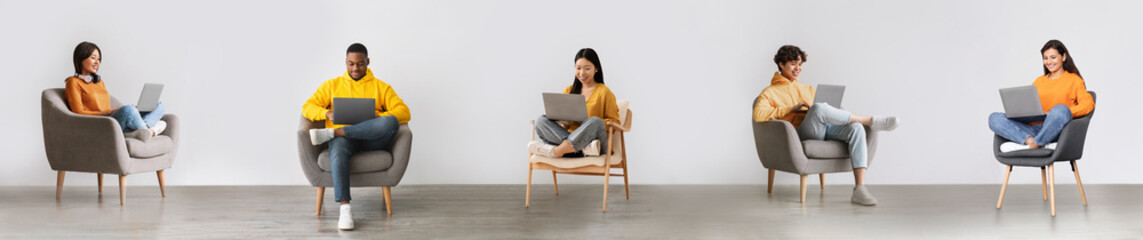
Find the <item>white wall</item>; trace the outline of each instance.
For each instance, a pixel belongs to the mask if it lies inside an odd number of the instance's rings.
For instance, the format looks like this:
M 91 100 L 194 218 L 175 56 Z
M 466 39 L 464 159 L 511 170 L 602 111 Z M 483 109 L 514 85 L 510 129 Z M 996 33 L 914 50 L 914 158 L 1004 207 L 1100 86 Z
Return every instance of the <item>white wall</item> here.
M 608 84 L 620 99 L 632 99 L 634 130 L 628 137 L 632 184 L 761 184 L 766 175 L 757 158 L 750 129 L 748 103 L 766 86 L 775 68 L 770 60 L 779 45 L 799 44 L 810 55 L 802 78 L 807 84 L 836 83 L 848 85 L 845 107 L 860 113 L 900 115 L 904 123 L 896 132 L 884 133 L 867 181 L 872 184 L 994 184 L 1000 182 L 1001 168 L 990 153 L 991 135 L 985 121 L 988 112 L 1001 110 L 996 88 L 1029 84 L 1042 70 L 1038 50 L 1048 39 L 1062 39 L 1071 50 L 1091 89 L 1099 92 L 1098 113 L 1090 130 L 1082 169 L 1086 183 L 1143 183 L 1143 177 L 1129 170 L 1143 168 L 1130 152 L 1137 129 L 1112 127 L 1133 125 L 1139 116 L 1130 106 L 1143 84 L 1135 80 L 1143 38 L 1143 18 L 1131 16 L 1142 6 L 1136 2 L 852 1 L 798 2 L 774 1 L 571 1 L 557 2 L 511 1 L 306 2 L 283 4 L 277 1 L 192 1 L 184 3 L 156 3 L 149 1 L 53 2 L 0 0 L 0 71 L 5 75 L 3 126 L 11 126 L 0 140 L 0 185 L 53 185 L 55 176 L 45 160 L 38 104 L 41 89 L 59 87 L 71 72 L 70 55 L 76 43 L 87 40 L 99 44 L 105 53 L 101 72 L 112 95 L 132 103 L 145 82 L 166 83 L 163 99 L 171 112 L 181 115 L 183 136 L 180 154 L 165 180 L 172 185 L 307 185 L 297 159 L 295 135 L 301 104 L 321 82 L 344 73 L 344 50 L 351 42 L 362 42 L 370 49 L 375 75 L 393 85 L 412 110 L 413 156 L 403 184 L 522 184 L 526 176 L 525 134 L 530 132 L 528 122 L 540 113 L 539 92 L 558 91 L 571 82 L 573 53 L 584 46 L 600 52 Z M 1024 169 L 1013 174 L 1013 183 L 1037 183 L 1035 170 Z M 70 174 L 67 185 L 94 185 L 94 176 Z M 128 178 L 132 185 L 154 185 L 154 178 L 145 174 Z M 836 173 L 826 180 L 836 184 L 852 184 L 850 176 Z M 598 178 L 568 177 L 561 182 L 596 183 Z M 782 174 L 776 181 L 787 184 L 797 182 L 793 174 Z M 1061 182 L 1071 183 L 1068 168 L 1060 168 Z

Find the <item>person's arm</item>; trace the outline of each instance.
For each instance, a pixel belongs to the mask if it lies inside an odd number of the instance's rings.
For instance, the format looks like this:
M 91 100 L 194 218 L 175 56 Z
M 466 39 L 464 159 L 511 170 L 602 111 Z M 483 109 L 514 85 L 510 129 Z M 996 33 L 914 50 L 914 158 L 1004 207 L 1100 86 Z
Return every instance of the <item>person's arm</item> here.
M 1082 79 L 1072 87 L 1073 95 L 1076 96 L 1076 105 L 1068 107 L 1074 117 L 1080 117 L 1086 115 L 1095 109 L 1095 105 L 1094 100 L 1092 96 L 1087 91 L 1085 84 Z
M 762 94 L 756 103 L 754 108 L 753 117 L 755 122 L 762 122 L 780 118 L 790 113 L 793 110 L 790 108 L 782 107 L 772 103 L 768 98 L 768 97 Z M 794 106 L 798 108 L 798 105 Z
M 83 103 L 82 94 L 80 83 L 82 80 L 72 78 L 67 81 L 65 89 L 65 95 L 68 102 L 68 105 L 71 110 L 72 111 L 78 114 L 89 115 L 110 115 L 99 111 L 88 109 L 86 107 Z
M 403 101 L 395 92 L 391 86 L 386 87 L 388 88 L 382 90 L 382 94 L 379 98 L 379 100 L 383 101 L 383 105 L 384 109 L 377 109 L 375 114 L 379 117 L 390 116 L 395 116 L 400 124 L 404 124 L 410 121 L 411 117 L 411 113 L 408 107 Z
M 331 99 L 328 80 L 320 86 L 315 92 L 304 104 L 302 108 L 303 112 L 302 115 L 311 121 L 319 121 L 328 119 L 327 114 L 330 110 L 326 108 L 331 105 Z

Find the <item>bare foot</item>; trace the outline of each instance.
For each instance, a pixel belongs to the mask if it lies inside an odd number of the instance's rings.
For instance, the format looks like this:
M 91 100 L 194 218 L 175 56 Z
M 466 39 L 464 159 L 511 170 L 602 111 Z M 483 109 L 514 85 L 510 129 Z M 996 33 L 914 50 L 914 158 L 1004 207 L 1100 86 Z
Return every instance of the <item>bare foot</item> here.
M 1028 145 L 1030 149 L 1037 149 L 1041 147 L 1041 146 L 1035 143 L 1034 139 L 1035 138 L 1030 136 L 1030 137 L 1027 138 L 1025 142 L 1025 145 Z
M 561 144 L 556 146 L 553 150 L 553 155 L 556 157 L 561 157 L 566 154 L 570 153 L 575 152 L 574 147 L 569 143 L 571 142 L 565 140 L 565 141 L 561 142 Z

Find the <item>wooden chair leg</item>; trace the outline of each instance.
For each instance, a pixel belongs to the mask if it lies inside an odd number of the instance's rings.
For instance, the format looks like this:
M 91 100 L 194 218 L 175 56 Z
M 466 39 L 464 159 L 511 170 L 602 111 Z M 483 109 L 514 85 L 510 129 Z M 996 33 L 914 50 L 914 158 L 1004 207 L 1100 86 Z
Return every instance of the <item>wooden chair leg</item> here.
M 603 205 L 603 213 L 606 213 L 607 207 L 607 201 L 609 186 L 610 173 L 610 169 L 605 169 L 605 182 L 604 186 Z
M 1048 200 L 1048 198 L 1047 193 L 1048 195 L 1047 188 L 1047 180 L 1046 169 L 1045 167 L 1041 167 L 1042 179 L 1042 190 L 1043 200 Z
M 65 171 L 60 170 L 62 171 L 57 171 L 57 189 L 56 196 L 57 200 L 61 200 L 62 188 L 65 177 Z
M 801 175 L 800 178 L 800 202 L 804 204 L 805 203 L 806 195 L 807 183 L 808 175 Z
M 526 186 L 526 196 L 525 207 L 528 208 L 530 203 L 530 192 L 531 186 L 532 174 L 533 170 L 530 164 L 529 165 L 528 176 Z
M 772 191 L 773 185 L 775 173 L 776 173 L 776 170 L 772 169 L 769 169 L 768 172 L 767 192 L 768 193 L 772 193 Z
M 165 187 L 163 173 L 164 170 L 159 170 L 155 173 L 157 174 L 158 181 L 160 188 L 162 197 L 166 198 L 165 197 Z
M 819 173 L 820 182 L 821 186 L 820 187 L 823 191 L 825 186 L 824 177 L 824 173 L 820 174 Z
M 629 189 L 628 178 L 628 173 L 627 169 L 626 162 L 624 162 L 623 167 L 624 177 L 623 175 L 624 180 L 624 184 L 625 190 L 626 199 L 630 199 Z
M 1054 163 L 1049 165 L 1048 165 L 1047 169 L 1048 173 L 1049 189 L 1049 197 L 1051 212 L 1051 216 L 1055 217 L 1056 213 L 1055 202 L 1054 169 Z
M 324 196 L 325 187 L 316 187 L 317 188 L 316 203 L 316 208 L 315 215 L 320 215 L 322 211 L 322 207 Z
M 386 210 L 388 215 L 392 215 L 391 192 L 391 187 L 389 186 L 383 186 L 382 188 L 383 194 Z
M 1085 193 L 1080 176 L 1078 172 L 1078 167 L 1074 160 L 1072 160 L 1071 163 L 1079 191 L 1080 192 L 1083 204 L 1085 207 L 1087 204 L 1086 197 Z
M 102 173 L 97 173 L 97 178 L 98 192 L 100 195 L 102 194 L 104 178 Z
M 1006 165 L 1006 167 L 1004 175 L 1004 179 L 1002 184 L 1002 188 L 1000 194 L 998 202 L 996 207 L 997 209 L 1001 208 L 1004 198 L 1008 182 L 1012 168 L 1012 166 L 1010 165 Z
M 119 193 L 121 206 L 125 206 L 125 189 L 126 191 L 125 183 L 125 179 L 127 175 L 123 175 L 121 174 L 118 179 L 119 183 Z
M 552 171 L 553 180 L 553 184 L 555 191 L 555 195 L 559 195 L 557 178 L 557 174 L 555 170 Z

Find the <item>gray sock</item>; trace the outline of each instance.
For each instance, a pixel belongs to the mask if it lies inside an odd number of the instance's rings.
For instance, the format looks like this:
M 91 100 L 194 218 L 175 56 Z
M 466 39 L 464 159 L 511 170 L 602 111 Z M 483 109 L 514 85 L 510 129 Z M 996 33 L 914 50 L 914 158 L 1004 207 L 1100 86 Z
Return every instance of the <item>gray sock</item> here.
M 860 185 L 855 187 L 851 200 L 853 203 L 865 206 L 873 206 L 877 204 L 877 199 L 872 196 L 864 185 Z

